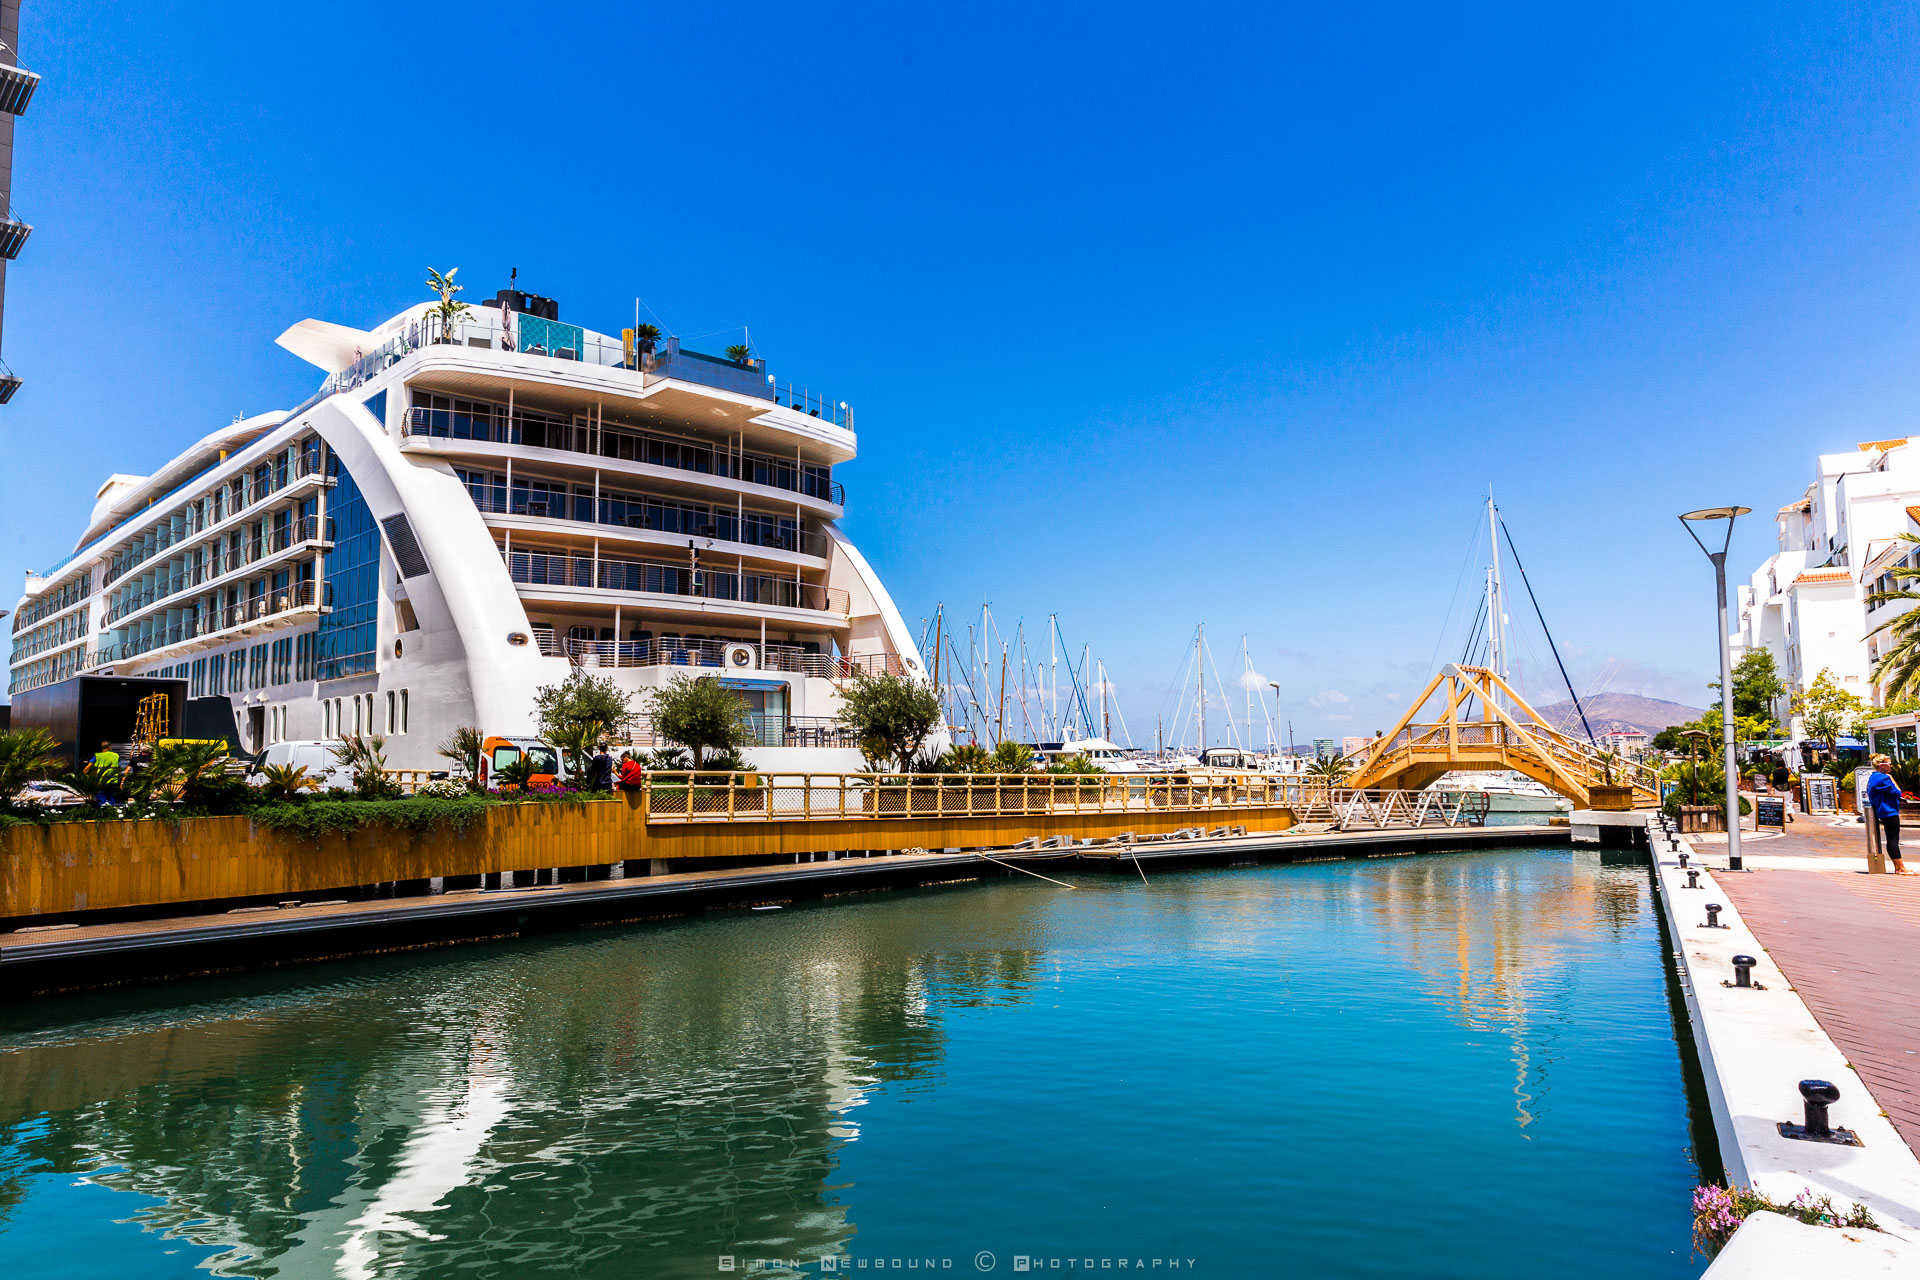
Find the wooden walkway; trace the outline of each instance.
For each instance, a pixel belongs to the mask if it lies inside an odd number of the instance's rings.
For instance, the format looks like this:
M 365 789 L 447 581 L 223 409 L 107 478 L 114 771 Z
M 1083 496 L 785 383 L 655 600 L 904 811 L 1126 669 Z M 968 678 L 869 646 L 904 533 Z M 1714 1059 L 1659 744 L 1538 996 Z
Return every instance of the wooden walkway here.
M 1799 815 L 1784 837 L 1742 841 L 1747 875 L 1715 870 L 1719 883 L 1827 1033 L 1855 1067 L 1910 1148 L 1920 1153 L 1920 876 L 1865 875 L 1865 832 L 1849 818 L 1837 826 L 1828 818 Z M 1716 848 L 1707 844 L 1702 850 L 1711 858 Z

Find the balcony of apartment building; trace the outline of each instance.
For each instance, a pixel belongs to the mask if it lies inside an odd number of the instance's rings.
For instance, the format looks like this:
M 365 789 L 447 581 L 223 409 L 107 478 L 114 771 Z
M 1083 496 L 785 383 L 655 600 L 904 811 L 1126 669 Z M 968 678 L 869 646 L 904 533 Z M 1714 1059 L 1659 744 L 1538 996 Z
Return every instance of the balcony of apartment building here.
M 510 486 L 502 474 L 456 469 L 478 510 L 509 544 L 539 540 L 588 552 L 666 557 L 683 564 L 686 556 L 791 578 L 803 570 L 825 570 L 832 546 L 826 535 L 793 514 L 752 510 L 739 503 L 728 508 L 666 495 L 615 491 L 548 478 L 516 476 Z
M 771 642 L 751 638 L 670 633 L 623 640 L 557 634 L 552 627 L 535 623 L 535 641 L 544 655 L 564 658 L 582 668 L 635 668 L 668 667 L 721 670 L 740 669 L 796 674 L 844 683 L 866 675 L 906 675 L 905 662 L 895 654 L 849 655 L 824 651 L 824 645 Z M 741 661 L 740 649 L 750 651 L 750 660 Z
M 616 392 L 647 394 L 656 386 L 671 394 L 676 384 L 722 392 L 741 401 L 752 416 L 782 410 L 852 432 L 853 412 L 844 400 L 773 376 L 760 358 L 709 355 L 684 348 L 677 337 L 669 336 L 657 343 L 637 341 L 629 329 L 616 340 L 574 325 L 523 312 L 512 312 L 504 327 L 501 313 L 472 312 L 448 325 L 429 313 L 410 323 L 407 329 L 340 372 L 329 375 L 319 391 L 296 414 L 326 395 L 353 391 L 417 354 L 415 369 L 434 364 L 431 356 L 486 350 L 521 357 L 514 365 L 536 375 L 545 371 L 529 361 L 552 362 L 550 373 L 560 375 L 576 371 L 619 372 L 606 383 Z
M 140 533 L 128 545 L 109 555 L 102 572 L 102 588 L 109 586 L 153 558 L 176 548 L 189 549 L 195 542 L 208 541 L 226 531 L 227 527 L 246 517 L 259 517 L 267 500 L 277 498 L 291 502 L 308 493 L 334 485 L 318 449 L 304 451 L 291 461 L 283 458 L 263 462 L 228 479 Z
M 108 641 L 89 654 L 85 665 L 89 669 L 172 650 L 194 651 L 246 638 L 266 628 L 278 629 L 316 619 L 330 609 L 331 585 L 310 578 L 264 588 L 243 598 L 217 606 L 194 602 L 194 608 L 180 610 L 186 615 L 170 622 L 141 629 L 134 635 Z
M 508 467 L 533 461 L 607 477 L 613 482 L 643 480 L 689 491 L 722 491 L 745 498 L 786 503 L 828 519 L 844 514 L 845 488 L 831 477 L 832 456 L 809 457 L 803 446 L 777 452 L 747 446 L 736 434 L 722 439 L 607 420 L 599 412 L 573 416 L 428 392 L 416 392 L 416 402 L 400 416 L 401 448 Z
M 120 588 L 110 596 L 104 620 L 107 625 L 126 626 L 188 591 L 225 583 L 234 575 L 242 573 L 266 573 L 286 563 L 326 551 L 333 545 L 334 521 L 310 515 L 267 524 L 265 528 L 246 537 L 228 537 L 207 547 L 204 555 L 145 581 Z
M 594 617 L 613 624 L 617 635 L 620 613 L 635 623 L 642 615 L 661 621 L 710 622 L 718 615 L 769 622 L 782 629 L 796 626 L 827 631 L 843 631 L 849 624 L 850 599 L 847 591 L 804 580 L 802 576 L 759 573 L 689 557 L 673 561 L 613 557 L 550 547 L 500 548 L 505 565 L 523 600 L 557 606 L 586 606 Z

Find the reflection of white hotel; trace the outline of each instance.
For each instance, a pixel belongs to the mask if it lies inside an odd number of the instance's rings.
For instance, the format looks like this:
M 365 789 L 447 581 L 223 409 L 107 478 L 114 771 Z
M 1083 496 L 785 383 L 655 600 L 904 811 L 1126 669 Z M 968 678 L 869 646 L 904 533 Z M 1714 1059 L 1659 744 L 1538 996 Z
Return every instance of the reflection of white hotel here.
M 435 746 L 459 723 L 506 735 L 532 732 L 532 691 L 585 666 L 639 691 L 686 671 L 722 678 L 756 710 L 762 766 L 858 767 L 859 754 L 831 729 L 840 686 L 858 672 L 924 673 L 916 648 L 881 582 L 836 526 L 845 498 L 833 471 L 857 452 L 848 409 L 774 382 L 761 360 L 735 361 L 686 352 L 671 338 L 657 352 L 560 322 L 550 300 L 509 293 L 442 329 L 426 303 L 368 332 L 307 319 L 278 342 L 328 373 L 320 392 L 294 412 L 254 416 L 208 435 L 151 476 L 110 476 L 71 559 L 29 581 L 13 620 L 12 693 L 91 671 L 185 677 L 192 695 L 230 698 L 245 747 L 366 730 L 387 734 L 390 765 L 432 767 Z

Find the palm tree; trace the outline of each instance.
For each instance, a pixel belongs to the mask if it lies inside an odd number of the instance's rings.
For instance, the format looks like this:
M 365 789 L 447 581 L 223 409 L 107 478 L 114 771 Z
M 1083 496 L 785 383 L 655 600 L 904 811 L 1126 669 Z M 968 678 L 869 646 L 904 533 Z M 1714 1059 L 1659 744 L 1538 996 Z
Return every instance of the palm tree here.
M 735 344 L 727 347 L 724 352 L 729 358 L 743 365 L 749 362 L 751 355 L 750 348 L 744 344 Z
M 1033 748 L 1028 744 L 1005 738 L 999 743 L 989 757 L 989 765 L 992 772 L 1007 774 L 1023 774 L 1033 771 Z
M 1920 609 L 1909 610 L 1884 622 L 1869 632 L 1869 636 L 1887 632 L 1893 641 L 1874 666 L 1873 680 L 1883 682 L 1887 703 L 1920 694 Z M 1871 593 L 1866 600 L 1869 608 L 1900 601 L 1920 601 L 1920 591 L 1913 584 L 1920 576 L 1920 567 L 1896 567 L 1888 574 L 1899 583 L 1908 584 L 1889 591 Z M 1902 532 L 1898 538 L 1913 543 L 1920 543 L 1920 535 Z
M 47 776 L 59 767 L 58 742 L 42 729 L 29 729 L 16 732 L 0 732 L 0 812 L 13 808 L 13 796 L 29 782 Z
M 988 752 L 976 744 L 969 743 L 954 746 L 942 757 L 941 764 L 947 771 L 955 773 L 977 773 L 989 771 L 991 758 Z
M 320 790 L 320 780 L 308 776 L 308 771 L 304 766 L 290 765 L 267 765 L 262 771 L 263 780 L 262 791 L 265 797 L 277 800 L 293 800 L 301 797 L 307 792 Z
M 439 295 L 440 301 L 432 313 L 440 318 L 440 341 L 453 341 L 453 326 L 462 314 L 470 309 L 467 304 L 455 300 L 454 295 L 465 287 L 453 282 L 458 271 L 457 267 L 444 273 L 429 268 L 427 286 Z
M 470 782 L 478 777 L 481 756 L 484 744 L 484 737 L 478 727 L 463 725 L 455 728 L 437 748 L 437 754 L 461 767 Z
M 1351 766 L 1347 758 L 1337 756 L 1324 759 L 1317 759 L 1306 768 L 1307 776 L 1322 782 L 1330 788 L 1339 786 L 1351 774 Z

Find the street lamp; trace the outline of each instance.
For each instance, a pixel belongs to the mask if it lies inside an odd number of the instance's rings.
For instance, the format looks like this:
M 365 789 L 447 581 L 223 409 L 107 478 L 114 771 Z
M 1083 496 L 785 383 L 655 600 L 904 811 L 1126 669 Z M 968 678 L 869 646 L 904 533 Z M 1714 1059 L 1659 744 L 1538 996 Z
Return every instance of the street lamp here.
M 1752 509 L 1740 506 L 1723 506 L 1684 513 L 1679 517 L 1689 534 L 1714 566 L 1715 572 L 1722 701 L 1726 818 L 1730 871 L 1743 871 L 1740 844 L 1733 684 L 1732 680 L 1725 566 L 1734 521 Z M 1694 524 L 1724 519 L 1726 526 L 1722 549 L 1711 551 L 1694 530 Z
M 1277 682 L 1269 681 L 1269 686 L 1274 692 L 1275 705 L 1274 722 L 1274 736 L 1278 737 L 1281 726 L 1280 691 L 1282 686 Z M 1289 742 L 1287 750 L 1280 753 L 1284 755 L 1291 755 Z

